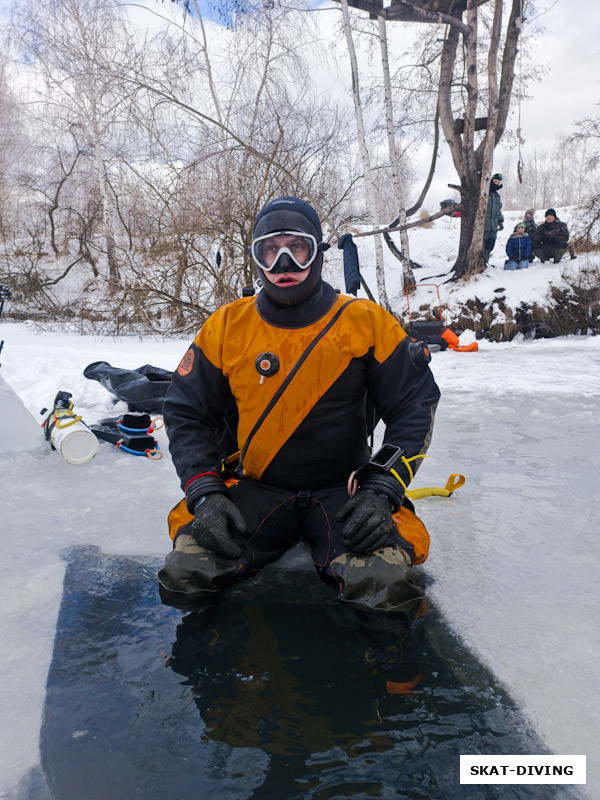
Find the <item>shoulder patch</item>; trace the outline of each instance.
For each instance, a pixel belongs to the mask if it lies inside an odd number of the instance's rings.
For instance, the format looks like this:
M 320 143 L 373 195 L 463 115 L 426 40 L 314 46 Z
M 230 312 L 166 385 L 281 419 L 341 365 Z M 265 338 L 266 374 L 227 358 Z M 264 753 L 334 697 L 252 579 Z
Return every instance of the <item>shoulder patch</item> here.
M 195 357 L 194 350 L 190 347 L 181 360 L 177 368 L 177 373 L 183 377 L 189 375 L 193 368 Z

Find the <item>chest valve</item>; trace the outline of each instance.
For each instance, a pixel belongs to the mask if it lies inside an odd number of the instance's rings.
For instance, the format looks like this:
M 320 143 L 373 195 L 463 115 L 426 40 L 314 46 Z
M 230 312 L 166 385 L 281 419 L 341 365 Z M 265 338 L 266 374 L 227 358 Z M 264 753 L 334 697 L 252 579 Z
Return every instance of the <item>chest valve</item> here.
M 280 367 L 280 362 L 278 358 L 274 353 L 268 351 L 260 354 L 256 359 L 255 366 L 261 377 L 260 383 L 263 383 L 265 377 L 269 377 L 277 373 Z

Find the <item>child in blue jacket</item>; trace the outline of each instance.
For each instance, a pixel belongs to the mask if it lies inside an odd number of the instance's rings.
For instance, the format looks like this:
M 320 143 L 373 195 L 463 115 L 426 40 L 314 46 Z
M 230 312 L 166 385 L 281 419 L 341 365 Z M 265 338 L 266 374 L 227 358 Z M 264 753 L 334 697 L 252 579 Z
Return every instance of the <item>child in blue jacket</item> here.
M 530 263 L 529 258 L 532 251 L 532 244 L 530 239 L 526 232 L 526 224 L 520 221 L 515 227 L 514 231 L 508 240 L 506 246 L 506 251 L 508 258 L 504 266 L 504 270 L 516 270 L 528 268 Z

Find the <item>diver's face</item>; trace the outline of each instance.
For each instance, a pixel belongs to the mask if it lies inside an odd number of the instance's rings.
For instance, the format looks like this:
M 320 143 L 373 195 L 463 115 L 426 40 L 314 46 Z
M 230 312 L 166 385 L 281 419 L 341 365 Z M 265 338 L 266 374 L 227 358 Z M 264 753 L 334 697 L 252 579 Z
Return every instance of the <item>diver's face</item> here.
M 306 269 L 289 271 L 270 271 L 278 257 L 282 248 L 287 248 L 291 253 L 297 263 L 301 265 L 306 263 L 310 256 L 310 248 L 305 238 L 291 234 L 281 234 L 266 239 L 262 245 L 262 254 L 266 268 L 263 272 L 264 277 L 272 284 L 282 287 L 290 287 L 302 283 L 308 276 L 310 269 L 310 264 Z

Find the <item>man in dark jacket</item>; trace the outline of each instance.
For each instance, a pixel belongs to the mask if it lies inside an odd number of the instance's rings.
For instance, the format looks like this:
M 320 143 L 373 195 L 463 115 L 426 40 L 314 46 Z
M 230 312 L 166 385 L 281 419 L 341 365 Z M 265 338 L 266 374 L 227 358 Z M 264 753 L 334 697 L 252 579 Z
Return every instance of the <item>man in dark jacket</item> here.
M 568 249 L 569 232 L 566 224 L 557 218 L 556 212 L 553 208 L 549 208 L 545 214 L 545 222 L 538 226 L 535 231 L 531 234 L 533 254 L 539 258 L 541 262 L 552 260 L 557 264 L 561 259 Z
M 424 560 L 422 524 L 407 506 L 405 490 L 429 445 L 439 393 L 421 345 L 411 341 L 394 318 L 374 302 L 340 295 L 320 277 L 325 245 L 319 219 L 311 205 L 291 196 L 268 202 L 256 219 L 251 250 L 263 287 L 256 297 L 245 297 L 220 308 L 204 324 L 176 370 L 163 409 L 172 455 L 186 497 L 168 516 L 173 547 L 158 578 L 162 601 L 177 606 L 210 597 L 235 581 L 255 575 L 261 567 L 276 560 L 301 537 L 310 545 L 319 578 L 336 588 L 341 601 L 359 610 L 399 611 L 424 595 L 412 563 Z M 233 403 L 238 412 L 235 480 L 225 482 L 221 459 L 230 454 L 219 448 L 218 430 L 225 411 Z M 386 423 L 384 447 L 370 459 L 367 444 L 366 399 Z
M 497 231 L 503 229 L 504 218 L 502 212 L 502 202 L 498 193 L 502 186 L 502 176 L 499 172 L 492 176 L 485 220 L 484 237 L 484 257 L 485 263 L 488 263 L 491 252 L 495 246 L 497 235 Z

